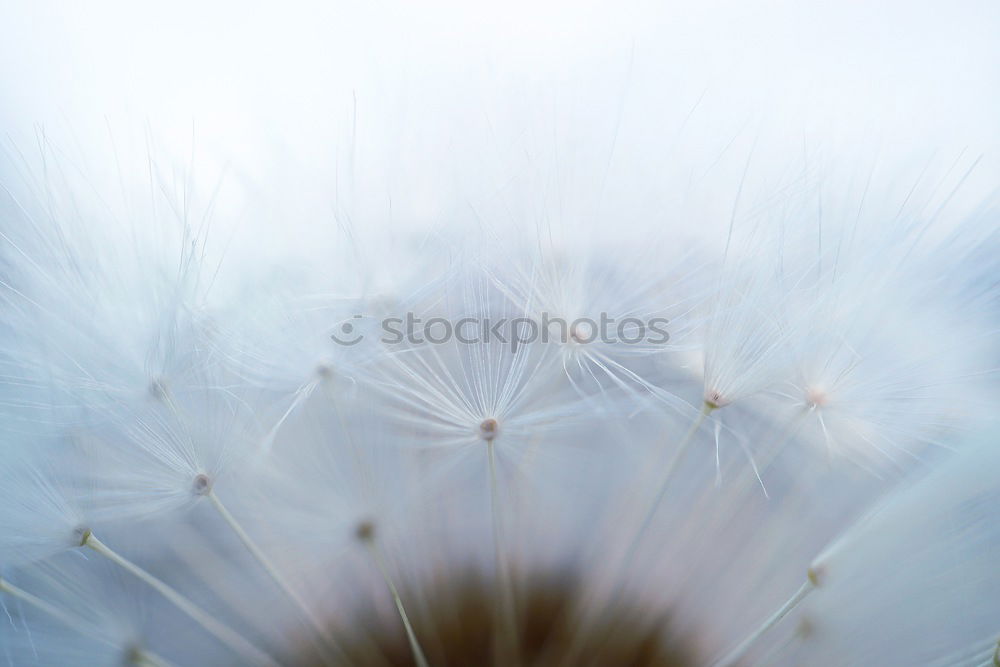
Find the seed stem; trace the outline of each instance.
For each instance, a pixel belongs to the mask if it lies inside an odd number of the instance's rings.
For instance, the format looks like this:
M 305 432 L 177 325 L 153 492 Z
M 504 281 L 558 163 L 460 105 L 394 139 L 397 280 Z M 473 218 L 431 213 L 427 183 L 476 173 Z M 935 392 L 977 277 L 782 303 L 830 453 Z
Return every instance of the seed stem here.
M 80 619 L 76 618 L 70 614 L 38 597 L 12 584 L 4 579 L 0 578 L 0 593 L 5 593 L 33 607 L 57 620 L 67 626 L 82 634 L 89 634 L 89 630 Z
M 625 573 L 631 570 L 632 561 L 635 557 L 643 538 L 665 497 L 671 478 L 677 469 L 682 458 L 690 447 L 696 433 L 707 417 L 716 408 L 704 401 L 702 409 L 692 422 L 687 431 L 680 441 L 673 455 L 667 464 L 661 485 L 657 496 L 648 509 L 643 520 L 619 562 L 621 568 Z M 611 607 L 618 603 L 625 587 L 626 581 L 624 577 L 616 577 L 611 586 L 609 596 Z M 570 657 L 567 663 L 580 660 L 579 652 L 583 647 L 583 637 L 578 637 L 566 652 Z
M 341 650 L 327 628 L 323 625 L 301 597 L 290 585 L 235 517 L 222 502 L 212 489 L 206 496 L 222 518 L 229 526 L 252 556 L 282 591 L 296 606 L 304 617 L 318 634 L 326 647 L 319 647 L 325 664 L 338 664 L 339 660 L 330 655 L 330 651 L 342 654 Z
M 130 664 L 136 667 L 174 667 L 173 664 L 154 653 L 141 649 L 136 649 L 132 655 Z
M 38 597 L 0 578 L 0 592 L 15 598 L 29 605 L 60 622 L 67 627 L 82 635 L 87 636 L 92 635 L 92 629 L 84 624 L 81 620 Z M 155 667 L 172 667 L 171 663 L 152 652 L 134 647 L 129 653 L 129 663 L 136 666 Z M 115 646 L 112 642 L 100 639 L 110 646 Z
M 513 586 L 506 556 L 505 543 L 500 512 L 500 503 L 496 467 L 495 444 L 493 438 L 486 440 L 490 482 L 490 501 L 495 557 L 497 596 L 497 607 L 498 635 L 495 642 L 495 648 L 498 653 L 498 664 L 512 665 L 519 662 L 517 658 L 519 652 L 516 615 L 513 596 Z
M 278 663 L 270 656 L 250 643 L 243 637 L 194 604 L 187 598 L 164 582 L 121 555 L 102 542 L 88 530 L 80 545 L 89 548 L 113 562 L 154 589 L 181 611 L 190 617 L 207 631 L 251 663 L 273 667 L 278 667 Z
M 630 564 L 641 541 L 662 504 L 671 480 L 694 440 L 695 435 L 710 413 L 717 409 L 705 401 L 702 409 L 692 422 L 688 430 L 679 443 L 664 472 L 663 479 L 656 497 L 650 506 L 622 561 L 626 567 Z
M 714 663 L 712 667 L 731 667 L 765 634 L 776 625 L 801 603 L 816 587 L 811 578 L 804 582 L 796 592 L 754 632 L 723 658 Z
M 430 667 L 413 629 L 400 596 L 390 576 L 380 549 L 378 547 L 373 536 L 363 537 L 363 542 L 367 546 L 380 573 L 392 596 L 405 629 L 413 655 L 418 667 Z

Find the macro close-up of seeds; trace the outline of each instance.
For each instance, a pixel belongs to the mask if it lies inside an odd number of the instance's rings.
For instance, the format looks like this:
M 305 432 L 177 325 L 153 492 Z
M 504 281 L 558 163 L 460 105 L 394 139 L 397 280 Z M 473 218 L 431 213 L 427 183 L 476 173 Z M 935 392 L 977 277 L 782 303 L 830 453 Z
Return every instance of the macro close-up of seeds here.
M 539 2 L 147 2 L 11 0 L 0 13 L 0 655 L 0 666 L 537 667 L 1000 667 L 1000 5 L 987 2 Z

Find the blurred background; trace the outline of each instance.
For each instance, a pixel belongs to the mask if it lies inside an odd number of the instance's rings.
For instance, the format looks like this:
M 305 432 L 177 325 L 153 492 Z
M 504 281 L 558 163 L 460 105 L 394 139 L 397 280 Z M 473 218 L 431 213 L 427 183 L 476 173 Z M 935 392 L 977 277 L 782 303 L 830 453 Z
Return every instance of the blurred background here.
M 712 203 L 735 188 L 753 154 L 750 178 L 777 179 L 835 160 L 854 174 L 890 172 L 903 191 L 926 169 L 965 169 L 983 154 L 962 190 L 970 203 L 991 192 L 1000 174 L 1000 48 L 1000 5 L 994 2 L 720 2 L 307 2 L 170 2 L 7 0 L 0 25 L 0 123 L 16 151 L 35 145 L 41 132 L 67 152 L 156 147 L 158 159 L 201 166 L 196 174 L 209 188 L 224 170 L 231 184 L 272 184 L 275 194 L 298 184 L 297 196 L 383 205 L 390 198 L 416 219 L 438 215 L 444 202 L 475 198 L 503 187 L 511 178 L 558 161 L 581 182 L 594 181 L 593 172 L 627 163 L 628 179 L 657 187 L 668 179 L 674 190 L 713 175 Z M 302 188 L 304 173 L 316 181 Z

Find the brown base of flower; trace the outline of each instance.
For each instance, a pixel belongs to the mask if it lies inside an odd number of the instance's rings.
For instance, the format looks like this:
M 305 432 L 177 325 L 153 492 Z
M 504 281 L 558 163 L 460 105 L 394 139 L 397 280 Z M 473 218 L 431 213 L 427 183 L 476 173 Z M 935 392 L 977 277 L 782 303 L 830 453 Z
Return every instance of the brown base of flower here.
M 496 623 L 497 594 L 490 578 L 470 570 L 440 575 L 421 588 L 405 588 L 400 591 L 421 645 L 432 667 L 510 667 L 517 664 L 526 667 L 574 667 L 584 665 L 606 667 L 688 667 L 700 663 L 689 644 L 669 633 L 669 615 L 625 603 L 597 613 L 583 607 L 583 589 L 578 578 L 567 575 L 538 574 L 515 579 L 523 583 L 515 590 L 518 629 L 514 638 L 497 635 L 504 624 Z M 335 634 L 351 665 L 405 667 L 416 664 L 399 618 L 387 613 L 379 613 L 373 607 L 357 613 L 355 626 L 365 630 L 350 634 L 339 628 Z M 282 662 L 303 667 L 323 666 L 323 660 L 304 641 L 305 651 Z M 510 660 L 512 646 L 517 657 Z

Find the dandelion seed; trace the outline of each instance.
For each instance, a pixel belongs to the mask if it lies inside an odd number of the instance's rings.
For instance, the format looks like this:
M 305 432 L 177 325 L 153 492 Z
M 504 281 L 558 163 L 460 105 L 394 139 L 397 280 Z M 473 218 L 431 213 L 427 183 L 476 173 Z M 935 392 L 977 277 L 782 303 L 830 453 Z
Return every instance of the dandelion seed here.
M 370 522 L 362 522 L 357 529 L 357 536 L 370 550 L 374 561 L 392 595 L 405 628 L 414 659 L 419 667 L 428 667 L 428 662 L 414 632 L 400 596 L 385 566 L 384 559 L 375 540 L 375 532 L 374 525 Z

